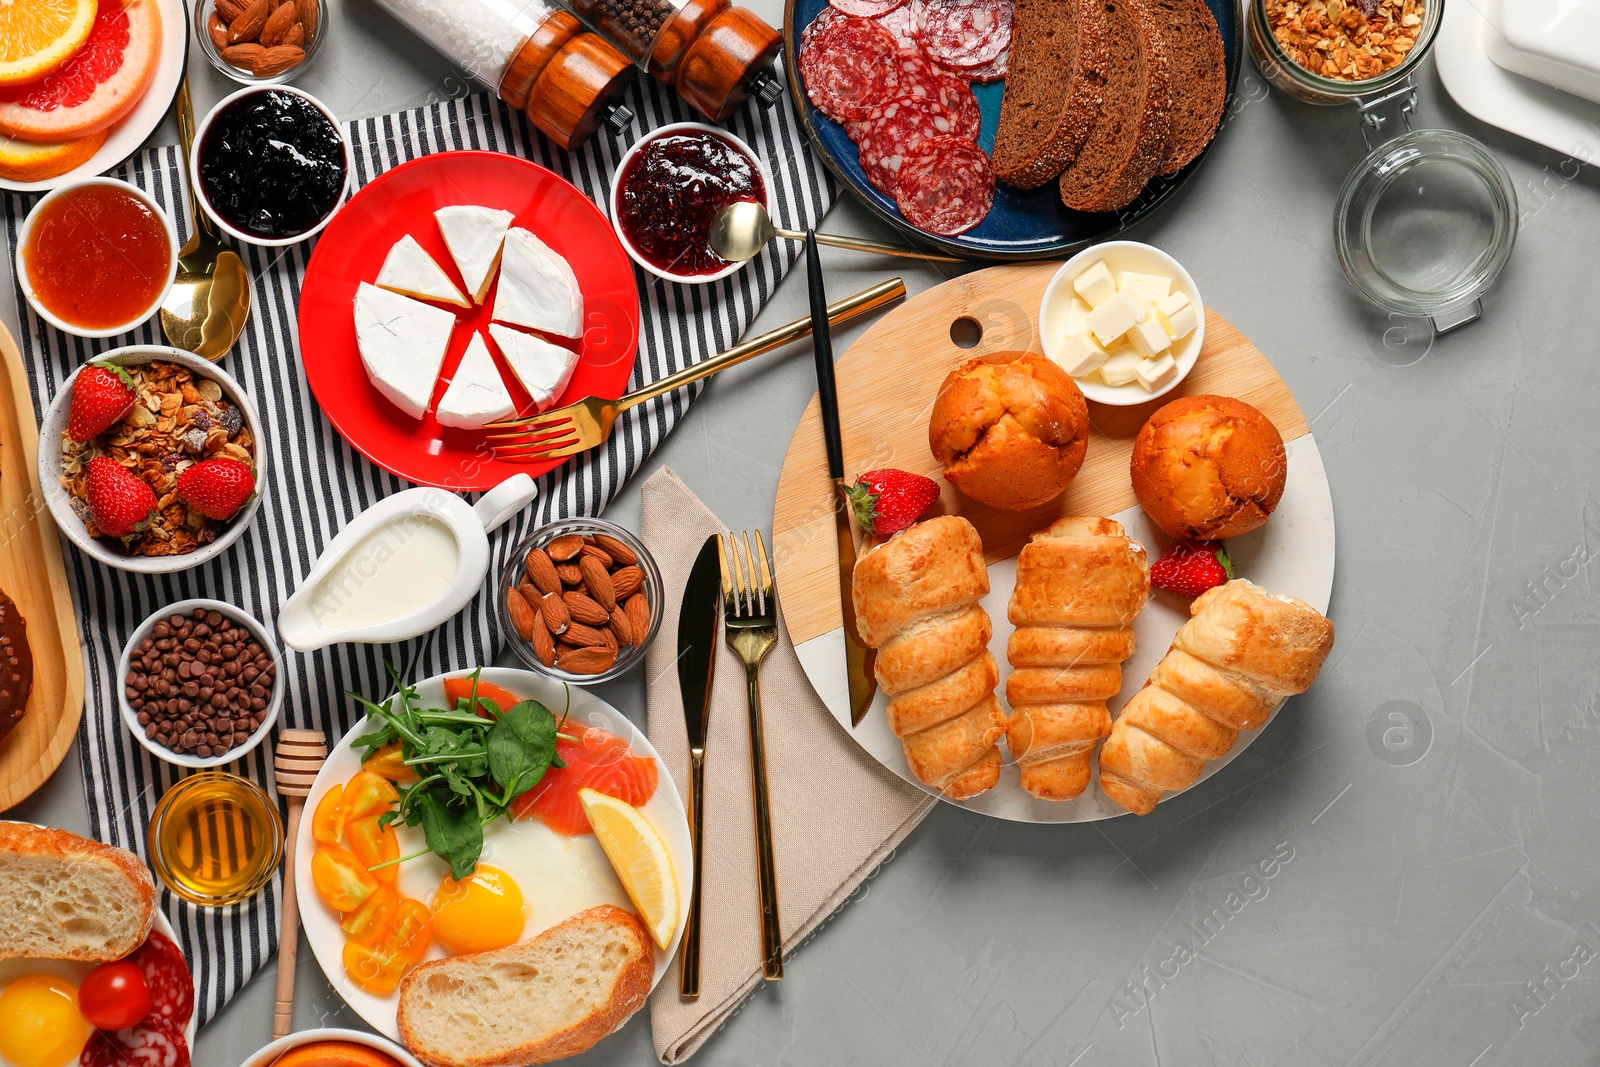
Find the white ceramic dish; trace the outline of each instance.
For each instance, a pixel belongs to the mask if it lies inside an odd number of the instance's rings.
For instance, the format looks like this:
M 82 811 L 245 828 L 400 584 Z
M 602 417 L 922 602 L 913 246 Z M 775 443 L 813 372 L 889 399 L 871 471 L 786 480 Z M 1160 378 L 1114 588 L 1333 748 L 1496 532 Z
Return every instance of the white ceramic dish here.
M 1276 594 L 1294 595 L 1325 613 L 1330 601 L 1335 559 L 1334 519 L 1329 485 L 1315 441 L 1308 434 L 1287 444 L 1288 470 L 1285 494 L 1269 522 L 1252 533 L 1226 541 L 1237 574 Z M 885 695 L 880 691 L 860 726 L 851 726 L 842 628 L 800 644 L 795 650 L 811 683 L 842 727 L 885 767 L 930 795 L 939 795 L 917 781 L 908 768 L 901 743 L 888 727 Z M 1072 802 L 1051 802 L 1034 798 L 1018 787 L 1014 772 L 1006 770 L 998 787 L 973 799 L 951 804 L 1010 821 L 1038 823 L 1093 822 L 1129 814 L 1099 790 L 1097 762 L 1090 787 Z M 1135 622 L 1136 652 L 1124 665 L 1122 693 L 1108 703 L 1113 716 L 1144 683 L 1188 615 L 1189 602 L 1165 593 L 1155 593 Z M 994 623 L 990 648 L 999 663 L 1006 663 L 1006 646 L 1013 627 L 1007 619 L 1007 606 L 1015 585 L 1016 561 L 1012 558 L 989 566 L 990 593 L 981 601 Z M 1113 516 L 1155 561 L 1171 542 L 1137 505 Z M 1193 790 L 1221 771 L 1272 724 L 1241 733 L 1231 752 L 1209 764 Z
M 162 40 L 155 74 L 145 93 L 133 110 L 112 128 L 106 141 L 88 161 L 70 171 L 52 178 L 28 182 L 0 178 L 0 189 L 19 192 L 35 192 L 55 189 L 107 172 L 123 163 L 140 150 L 170 112 L 186 66 L 189 41 L 187 8 L 183 0 L 155 0 L 161 13 Z
M 279 717 L 284 699 L 283 657 L 268 631 L 256 620 L 235 606 L 211 599 L 191 599 L 175 603 L 147 617 L 132 634 L 119 659 L 116 678 L 119 708 L 124 723 L 139 743 L 159 759 L 178 766 L 193 769 L 217 769 L 239 760 L 262 743 L 274 727 Z M 271 656 L 279 671 L 262 725 L 244 742 L 220 756 L 204 757 L 176 752 L 145 736 L 144 728 L 139 725 L 136 712 L 127 699 L 124 688 L 134 650 L 151 634 L 156 624 L 175 615 L 187 615 L 196 609 L 218 612 L 248 629 Z
M 0 961 L 0 989 L 12 980 L 30 974 L 44 974 L 56 976 L 78 985 L 95 965 L 90 963 L 56 960 L 9 959 Z M 175 930 L 162 910 L 158 906 L 154 912 L 153 930 L 159 932 L 175 943 L 179 943 Z M 184 1032 L 190 1049 L 194 1047 L 197 1031 L 197 1013 L 191 1015 Z M 11 1067 L 4 1060 L 0 1060 L 0 1067 Z
M 1600 103 L 1600 54 L 1593 45 L 1600 36 L 1600 1 L 1587 0 L 1487 0 L 1484 11 L 1498 31 L 1489 38 L 1488 51 L 1493 62 L 1519 75 L 1543 81 L 1589 100 Z
M 305 653 L 337 642 L 383 644 L 412 638 L 435 629 L 463 609 L 480 590 L 490 567 L 488 535 L 529 504 L 538 492 L 536 484 L 528 474 L 518 474 L 485 493 L 475 505 L 469 505 L 459 496 L 444 489 L 419 487 L 389 496 L 361 513 L 336 535 L 279 613 L 278 627 L 286 646 Z M 360 625 L 330 625 L 322 620 L 383 575 L 379 549 L 396 550 L 378 531 L 413 518 L 442 525 L 454 541 L 457 560 L 443 593 L 432 602 L 384 620 Z M 350 559 L 351 553 L 376 533 L 380 539 L 369 557 Z M 336 579 L 337 588 L 324 591 L 325 580 L 345 563 Z
M 350 194 L 354 177 L 354 164 L 352 148 L 348 134 L 332 110 L 314 96 L 292 86 L 271 84 L 258 84 L 245 87 L 220 100 L 204 117 L 196 128 L 191 156 L 187 163 L 187 175 L 201 209 L 224 233 L 245 244 L 272 248 L 292 246 L 308 240 L 326 227 L 338 212 Z M 208 131 L 218 114 L 241 98 L 269 92 L 289 93 L 303 98 L 315 106 L 332 125 L 342 144 L 345 167 L 345 179 L 338 200 L 332 209 L 313 227 L 292 237 L 269 239 L 240 230 L 223 219 L 209 201 L 199 176 L 200 157 Z
M 101 338 L 118 336 L 131 330 L 147 320 L 158 311 L 172 287 L 176 274 L 179 246 L 176 228 L 171 218 L 148 193 L 134 185 L 117 179 L 100 177 L 84 179 L 61 185 L 39 200 L 29 212 L 19 228 L 15 261 L 16 276 L 26 299 L 35 312 L 56 328 L 78 337 Z M 29 272 L 25 253 L 33 234 L 40 212 L 59 198 L 88 187 L 108 187 L 122 190 L 146 205 L 161 223 L 167 240 L 168 267 L 162 287 L 151 302 L 134 317 L 127 321 L 108 328 L 87 328 L 72 324 L 60 318 L 41 302 L 35 292 Z
M 569 721 L 600 728 L 625 739 L 634 752 L 655 759 L 660 774 L 656 791 L 640 811 L 662 836 L 674 866 L 680 904 L 677 929 L 667 951 L 656 949 L 652 987 L 661 980 L 678 946 L 687 917 L 693 869 L 692 846 L 684 805 L 663 760 L 641 731 L 612 706 L 587 692 L 530 672 L 503 668 L 484 668 L 479 678 L 559 710 L 571 699 Z M 522 887 L 529 910 L 522 938 L 529 939 L 585 908 L 608 902 L 633 910 L 593 835 L 563 838 L 534 820 L 518 820 L 513 825 L 530 846 L 540 846 L 559 863 L 548 881 Z M 365 1022 L 396 1041 L 398 993 L 380 998 L 356 988 L 345 976 L 341 956 L 345 941 L 337 914 L 322 902 L 311 879 L 311 859 L 316 847 L 308 820 L 302 823 L 295 874 L 302 929 L 329 983 Z M 311 812 L 330 787 L 347 781 L 361 766 L 351 741 L 372 727 L 365 718 L 336 744 L 318 775 L 306 803 Z M 430 902 L 446 867 L 437 857 L 428 856 L 403 864 L 398 883 L 401 893 Z M 424 847 L 421 829 L 402 826 L 398 828 L 402 856 Z M 441 701 L 443 676 L 416 683 L 422 701 Z M 446 954 L 434 944 L 427 958 L 441 958 Z M 494 862 L 486 849 L 485 862 Z
M 80 550 L 99 562 L 116 569 L 145 574 L 170 574 L 200 566 L 227 551 L 252 524 L 265 496 L 260 493 L 235 517 L 217 540 L 183 556 L 151 557 L 123 555 L 89 535 L 86 525 L 73 508 L 69 495 L 60 482 L 62 469 L 61 444 L 68 420 L 71 390 L 80 368 L 64 382 L 45 413 L 41 425 L 38 463 L 39 479 L 49 509 L 62 533 Z M 131 346 L 99 354 L 94 360 L 127 366 L 159 361 L 174 362 L 217 382 L 226 398 L 239 408 L 254 437 L 255 478 L 258 486 L 266 482 L 267 456 L 259 414 L 239 383 L 221 367 L 185 351 L 159 346 Z
M 1477 119 L 1545 146 L 1580 163 L 1596 160 L 1595 131 L 1600 128 L 1600 106 L 1546 83 L 1519 76 L 1497 65 L 1490 57 L 1489 45 L 1499 32 L 1479 5 L 1455 2 L 1446 5 L 1434 48 L 1440 79 L 1455 103 Z
M 1039 315 L 1040 333 L 1045 354 L 1055 360 L 1065 333 L 1061 320 L 1075 295 L 1072 283 L 1097 261 L 1103 261 L 1115 277 L 1125 270 L 1171 277 L 1174 288 L 1186 294 L 1198 313 L 1199 325 L 1187 336 L 1173 345 L 1171 352 L 1178 367 L 1178 374 L 1160 389 L 1149 391 L 1136 382 L 1118 386 L 1074 378 L 1075 382 L 1088 400 L 1112 406 L 1131 406 L 1147 403 L 1174 390 L 1193 369 L 1203 344 L 1205 325 L 1205 309 L 1197 285 L 1184 267 L 1174 258 L 1155 246 L 1133 241 L 1107 241 L 1087 248 L 1064 263 L 1047 287 L 1041 302 Z
M 749 261 L 732 263 L 719 271 L 697 275 L 680 275 L 665 271 L 650 263 L 631 243 L 619 221 L 620 176 L 625 173 L 634 156 L 647 144 L 667 135 L 694 132 L 710 133 L 726 141 L 752 160 L 763 180 L 768 212 L 776 218 L 775 181 L 767 165 L 748 143 L 725 129 L 697 122 L 682 122 L 663 126 L 641 137 L 622 157 L 615 172 L 619 180 L 613 181 L 609 203 L 611 221 L 619 243 L 634 262 L 650 274 L 668 281 L 683 284 L 704 284 L 730 276 L 746 266 Z
M 319 1041 L 346 1042 L 381 1051 L 394 1059 L 403 1067 L 422 1067 L 422 1064 L 400 1046 L 376 1035 L 360 1031 L 336 1028 L 322 1028 L 291 1034 L 272 1042 L 249 1057 L 240 1067 L 272 1067 L 284 1053 Z

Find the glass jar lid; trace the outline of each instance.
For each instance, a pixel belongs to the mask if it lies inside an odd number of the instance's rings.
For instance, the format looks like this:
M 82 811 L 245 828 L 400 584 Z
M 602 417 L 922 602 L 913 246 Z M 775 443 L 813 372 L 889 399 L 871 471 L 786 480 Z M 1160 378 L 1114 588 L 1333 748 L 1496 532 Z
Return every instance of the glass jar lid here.
M 1517 231 L 1517 197 L 1508 172 L 1480 142 L 1451 130 L 1413 131 L 1381 144 L 1349 175 L 1341 191 L 1335 219 L 1335 239 L 1341 266 L 1353 286 L 1366 298 L 1390 311 L 1429 318 L 1441 333 L 1476 319 L 1481 311 L 1480 297 L 1494 284 L 1511 255 Z

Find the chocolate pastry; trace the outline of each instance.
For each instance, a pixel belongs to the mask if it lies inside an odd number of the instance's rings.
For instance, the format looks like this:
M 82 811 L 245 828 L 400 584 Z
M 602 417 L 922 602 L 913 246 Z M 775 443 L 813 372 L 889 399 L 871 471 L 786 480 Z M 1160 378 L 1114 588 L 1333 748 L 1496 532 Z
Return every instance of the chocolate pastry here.
M 13 599 L 0 592 L 0 740 L 4 739 L 23 716 L 33 685 L 33 660 L 26 633 L 26 623 Z

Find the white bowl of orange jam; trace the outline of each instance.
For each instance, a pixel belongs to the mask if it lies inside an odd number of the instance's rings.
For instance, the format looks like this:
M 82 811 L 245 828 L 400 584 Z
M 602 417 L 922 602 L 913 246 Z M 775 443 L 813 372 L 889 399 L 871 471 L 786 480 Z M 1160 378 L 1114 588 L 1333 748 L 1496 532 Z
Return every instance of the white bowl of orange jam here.
M 94 178 L 62 187 L 41 198 L 24 220 L 19 235 L 15 270 L 27 302 L 41 318 L 69 334 L 87 338 L 113 337 L 126 333 L 156 314 L 174 283 L 179 249 L 176 230 L 168 214 L 145 192 L 132 184 L 111 178 Z

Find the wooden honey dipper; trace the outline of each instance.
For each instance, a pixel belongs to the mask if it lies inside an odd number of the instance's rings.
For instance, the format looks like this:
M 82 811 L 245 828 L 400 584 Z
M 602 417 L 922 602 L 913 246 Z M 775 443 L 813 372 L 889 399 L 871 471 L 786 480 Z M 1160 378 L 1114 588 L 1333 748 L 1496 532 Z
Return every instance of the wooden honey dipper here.
M 284 852 L 284 871 L 273 1032 L 274 1041 L 291 1031 L 299 919 L 296 888 L 296 859 L 298 832 L 305 803 L 314 781 L 328 754 L 323 733 L 317 730 L 284 729 L 281 734 L 275 751 L 274 770 L 278 793 L 287 800 L 288 813 Z

